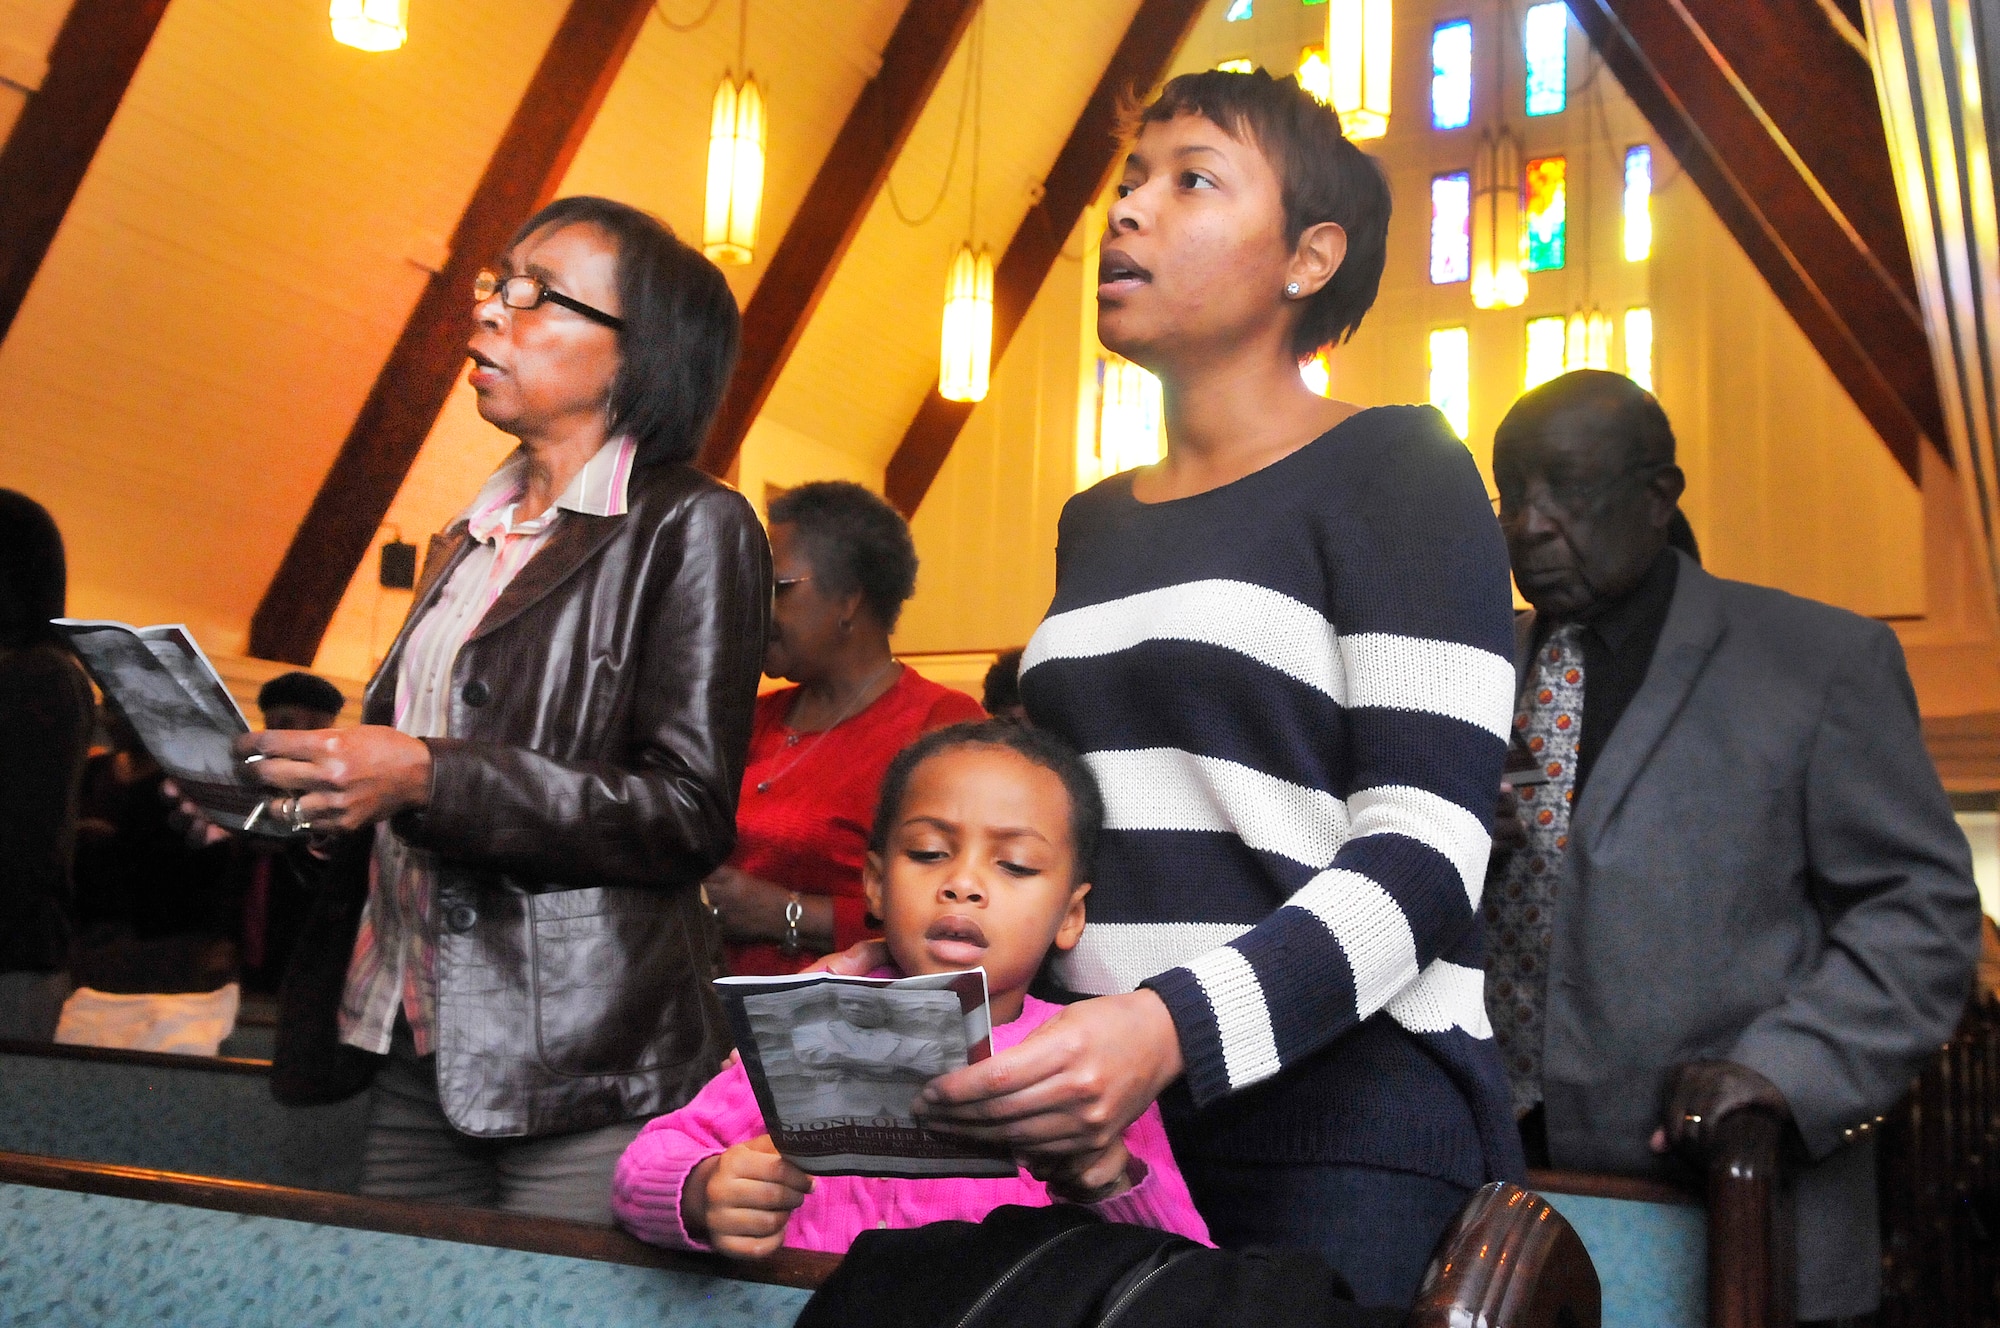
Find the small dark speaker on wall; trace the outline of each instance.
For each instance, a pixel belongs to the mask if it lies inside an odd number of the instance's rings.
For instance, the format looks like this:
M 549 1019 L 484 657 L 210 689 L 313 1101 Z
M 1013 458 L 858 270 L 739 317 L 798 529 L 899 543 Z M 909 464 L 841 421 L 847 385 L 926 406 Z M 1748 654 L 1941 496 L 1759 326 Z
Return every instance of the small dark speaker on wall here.
M 383 588 L 409 590 L 415 587 L 418 551 L 415 545 L 395 539 L 380 547 L 380 584 Z

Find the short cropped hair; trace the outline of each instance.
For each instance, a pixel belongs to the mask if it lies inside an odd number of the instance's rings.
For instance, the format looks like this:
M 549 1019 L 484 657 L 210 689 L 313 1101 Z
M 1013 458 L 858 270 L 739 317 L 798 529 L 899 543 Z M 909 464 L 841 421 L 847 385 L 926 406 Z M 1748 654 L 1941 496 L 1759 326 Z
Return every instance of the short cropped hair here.
M 827 593 L 837 596 L 857 591 L 886 631 L 893 631 L 903 605 L 914 592 L 919 563 L 911 533 L 903 517 L 884 500 L 858 484 L 844 481 L 816 481 L 793 488 L 771 502 L 769 523 L 793 525 L 804 544 L 814 573 Z
M 1293 340 L 1293 352 L 1302 360 L 1351 336 L 1375 301 L 1384 267 L 1392 203 L 1388 181 L 1380 164 L 1344 137 L 1336 114 L 1288 77 L 1274 77 L 1262 69 L 1250 74 L 1209 70 L 1170 79 L 1153 103 L 1128 118 L 1132 132 L 1185 115 L 1199 115 L 1239 140 L 1253 141 L 1276 170 L 1283 194 L 1286 244 L 1293 247 L 1307 227 L 1327 222 L 1339 224 L 1348 237 L 1344 262 L 1323 288 L 1308 298 Z
M 1624 375 L 1608 371 L 1587 369 L 1567 372 L 1523 394 L 1507 412 L 1496 430 L 1496 440 L 1547 428 L 1552 421 L 1563 420 L 1591 430 L 1596 437 L 1613 441 L 1626 449 L 1623 460 L 1632 466 L 1674 464 L 1678 447 L 1670 421 L 1654 395 Z
M 1019 671 L 1024 652 L 1022 647 L 1014 647 L 999 653 L 984 676 L 982 703 L 984 709 L 991 715 L 999 715 L 1004 709 L 1022 704 L 1019 682 Z
M 616 279 L 624 328 L 617 333 L 621 364 L 610 391 L 609 411 L 612 433 L 633 436 L 638 446 L 636 464 L 690 463 L 696 456 L 719 407 L 738 355 L 741 319 L 734 297 L 718 268 L 653 215 L 627 204 L 596 196 L 574 196 L 553 201 L 524 223 L 509 243 L 510 251 L 539 230 L 581 224 L 597 226 L 611 238 L 617 250 Z
M 1068 796 L 1075 884 L 1090 880 L 1105 808 L 1095 775 L 1074 748 L 1052 732 L 1005 721 L 990 719 L 957 724 L 933 731 L 904 748 L 890 763 L 880 788 L 869 850 L 886 856 L 891 835 L 900 818 L 910 779 L 925 761 L 949 751 L 978 746 L 1005 748 L 1058 776 Z
M 265 683 L 259 692 L 257 700 L 259 709 L 267 712 L 276 706 L 291 705 L 312 711 L 337 715 L 344 708 L 345 696 L 333 683 L 310 672 L 292 671 L 278 676 Z

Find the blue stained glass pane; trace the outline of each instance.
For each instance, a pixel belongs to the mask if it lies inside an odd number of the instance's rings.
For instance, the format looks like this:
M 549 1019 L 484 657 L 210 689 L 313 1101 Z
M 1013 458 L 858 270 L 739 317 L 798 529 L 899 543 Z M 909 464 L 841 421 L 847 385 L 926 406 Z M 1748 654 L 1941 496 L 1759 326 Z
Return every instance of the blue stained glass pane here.
M 1469 281 L 1471 264 L 1470 212 L 1471 186 L 1469 172 L 1458 172 L 1434 177 L 1431 186 L 1431 224 L 1430 279 L 1433 285 Z
M 1567 93 L 1567 6 L 1559 0 L 1537 4 L 1527 10 L 1524 27 L 1524 41 L 1526 72 L 1525 111 L 1530 117 L 1553 114 L 1565 110 Z
M 1232 0 L 1225 14 L 1225 22 L 1235 22 L 1250 19 L 1253 15 L 1253 0 Z
M 1432 47 L 1433 57 L 1432 108 L 1434 127 L 1438 129 L 1463 128 L 1470 123 L 1472 96 L 1472 25 L 1468 19 L 1439 25 L 1434 31 Z

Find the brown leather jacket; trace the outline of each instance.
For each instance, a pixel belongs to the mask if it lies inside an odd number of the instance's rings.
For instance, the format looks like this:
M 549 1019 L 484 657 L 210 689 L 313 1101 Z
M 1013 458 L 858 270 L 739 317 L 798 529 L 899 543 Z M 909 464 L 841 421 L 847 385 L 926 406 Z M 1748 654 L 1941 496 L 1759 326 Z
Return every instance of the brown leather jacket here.
M 624 517 L 568 513 L 485 616 L 455 660 L 449 738 L 434 739 L 431 805 L 393 823 L 409 842 L 440 855 L 436 942 L 438 1086 L 445 1115 L 471 1136 L 542 1136 L 673 1110 L 713 1076 L 730 1043 L 708 982 L 717 940 L 697 886 L 729 854 L 771 599 L 769 545 L 743 496 L 682 465 L 635 471 Z M 460 524 L 436 538 L 407 623 L 364 697 L 364 723 L 393 723 L 395 682 L 409 631 L 471 544 Z

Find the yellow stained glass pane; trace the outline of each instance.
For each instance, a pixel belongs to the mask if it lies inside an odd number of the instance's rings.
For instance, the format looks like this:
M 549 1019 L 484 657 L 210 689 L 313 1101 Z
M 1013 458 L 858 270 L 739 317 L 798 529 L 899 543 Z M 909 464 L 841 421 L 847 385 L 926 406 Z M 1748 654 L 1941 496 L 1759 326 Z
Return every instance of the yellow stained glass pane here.
M 1561 375 L 1566 369 L 1566 319 L 1558 315 L 1531 319 L 1526 323 L 1525 366 L 1523 380 L 1523 390 L 1530 390 Z
M 1469 332 L 1465 326 L 1433 329 L 1429 337 L 1429 400 L 1446 418 L 1461 439 L 1469 434 L 1470 414 L 1470 367 Z
M 1653 362 L 1653 321 L 1650 309 L 1646 307 L 1638 307 L 1627 310 L 1624 316 L 1625 374 L 1634 382 L 1649 391 L 1654 389 Z

